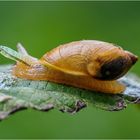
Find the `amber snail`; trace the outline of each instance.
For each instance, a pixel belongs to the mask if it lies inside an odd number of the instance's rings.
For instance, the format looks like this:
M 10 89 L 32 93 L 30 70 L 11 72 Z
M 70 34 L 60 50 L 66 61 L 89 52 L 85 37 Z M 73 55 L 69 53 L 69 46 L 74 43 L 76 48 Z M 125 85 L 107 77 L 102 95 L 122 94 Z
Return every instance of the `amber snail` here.
M 123 92 L 125 90 L 125 86 L 116 80 L 126 74 L 131 67 L 136 63 L 138 57 L 130 52 L 124 50 L 120 47 L 111 43 L 101 41 L 91 40 L 84 40 L 80 41 L 77 41 L 61 45 L 48 52 L 40 59 L 35 58 L 29 55 L 23 47 L 18 43 L 18 50 L 22 58 L 21 60 L 16 59 L 17 63 L 12 70 L 12 74 L 16 76 L 16 77 L 33 80 L 45 80 L 58 83 L 69 85 L 80 88 L 106 93 L 110 93 L 115 94 Z

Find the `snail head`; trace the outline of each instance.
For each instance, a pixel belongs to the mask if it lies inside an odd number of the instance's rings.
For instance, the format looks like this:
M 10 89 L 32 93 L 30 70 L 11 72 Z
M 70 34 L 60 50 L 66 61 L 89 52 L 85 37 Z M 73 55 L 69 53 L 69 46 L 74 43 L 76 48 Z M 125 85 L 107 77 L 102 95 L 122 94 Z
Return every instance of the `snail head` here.
M 128 72 L 129 69 L 135 64 L 138 59 L 139 58 L 130 52 L 126 51 L 125 51 L 121 48 L 116 47 L 107 51 L 105 51 L 98 55 L 94 61 L 96 63 L 90 63 L 88 66 L 88 70 L 89 74 L 93 76 L 94 78 L 102 80 L 113 80 L 117 79 L 121 77 Z

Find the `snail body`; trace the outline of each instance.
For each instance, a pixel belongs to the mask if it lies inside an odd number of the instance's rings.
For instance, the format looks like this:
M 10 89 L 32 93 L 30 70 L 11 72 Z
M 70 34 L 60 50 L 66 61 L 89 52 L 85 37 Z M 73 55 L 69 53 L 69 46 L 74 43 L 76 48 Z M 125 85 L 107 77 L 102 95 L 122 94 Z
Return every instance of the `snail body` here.
M 28 54 L 23 47 L 19 46 L 19 52 L 24 56 L 26 64 L 21 62 L 17 62 L 13 69 L 12 74 L 20 78 L 34 80 L 46 80 L 54 82 L 59 83 L 90 90 L 97 91 L 105 93 L 110 93 L 114 94 L 123 92 L 125 90 L 125 86 L 116 80 L 125 74 L 137 60 L 137 56 L 136 56 L 129 52 L 125 51 L 121 48 L 113 44 L 105 42 L 92 40 L 84 40 L 80 41 L 77 41 L 62 45 L 59 46 L 48 52 L 39 60 L 29 55 Z

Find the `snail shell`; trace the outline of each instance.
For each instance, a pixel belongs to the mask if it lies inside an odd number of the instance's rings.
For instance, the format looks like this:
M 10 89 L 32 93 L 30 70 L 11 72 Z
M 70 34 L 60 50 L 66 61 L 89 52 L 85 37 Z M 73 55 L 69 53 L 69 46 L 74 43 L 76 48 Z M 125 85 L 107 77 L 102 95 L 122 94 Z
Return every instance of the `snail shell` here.
M 120 93 L 125 90 L 125 86 L 115 80 L 125 75 L 131 67 L 137 60 L 137 56 L 136 56 L 129 52 L 124 50 L 118 46 L 110 43 L 100 41 L 90 40 L 84 40 L 82 41 L 77 41 L 62 45 L 61 45 L 54 49 L 48 52 L 39 60 L 36 59 L 26 54 L 28 61 L 31 65 L 26 65 L 20 62 L 13 68 L 13 74 L 18 77 L 27 79 L 36 80 L 46 80 L 58 83 L 60 83 L 77 87 L 101 92 L 106 93 Z

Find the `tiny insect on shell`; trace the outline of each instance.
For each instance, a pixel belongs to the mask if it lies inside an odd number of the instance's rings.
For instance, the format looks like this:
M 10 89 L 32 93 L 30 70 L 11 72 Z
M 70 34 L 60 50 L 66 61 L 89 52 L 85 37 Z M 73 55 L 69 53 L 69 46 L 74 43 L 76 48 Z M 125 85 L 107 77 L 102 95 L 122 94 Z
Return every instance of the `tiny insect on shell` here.
M 18 45 L 19 50 L 21 55 L 23 53 L 25 63 L 19 62 L 14 66 L 12 74 L 20 78 L 35 80 L 46 80 L 54 82 L 73 86 L 81 88 L 100 92 L 105 93 L 110 93 L 114 94 L 121 93 L 125 90 L 125 86 L 120 83 L 116 80 L 125 74 L 126 74 L 129 69 L 134 65 L 138 58 L 138 57 L 131 53 L 127 51 L 125 51 L 121 48 L 111 43 L 101 41 L 91 40 L 84 40 L 80 41 L 77 41 L 61 45 L 48 52 L 39 60 L 29 55 L 21 45 Z

